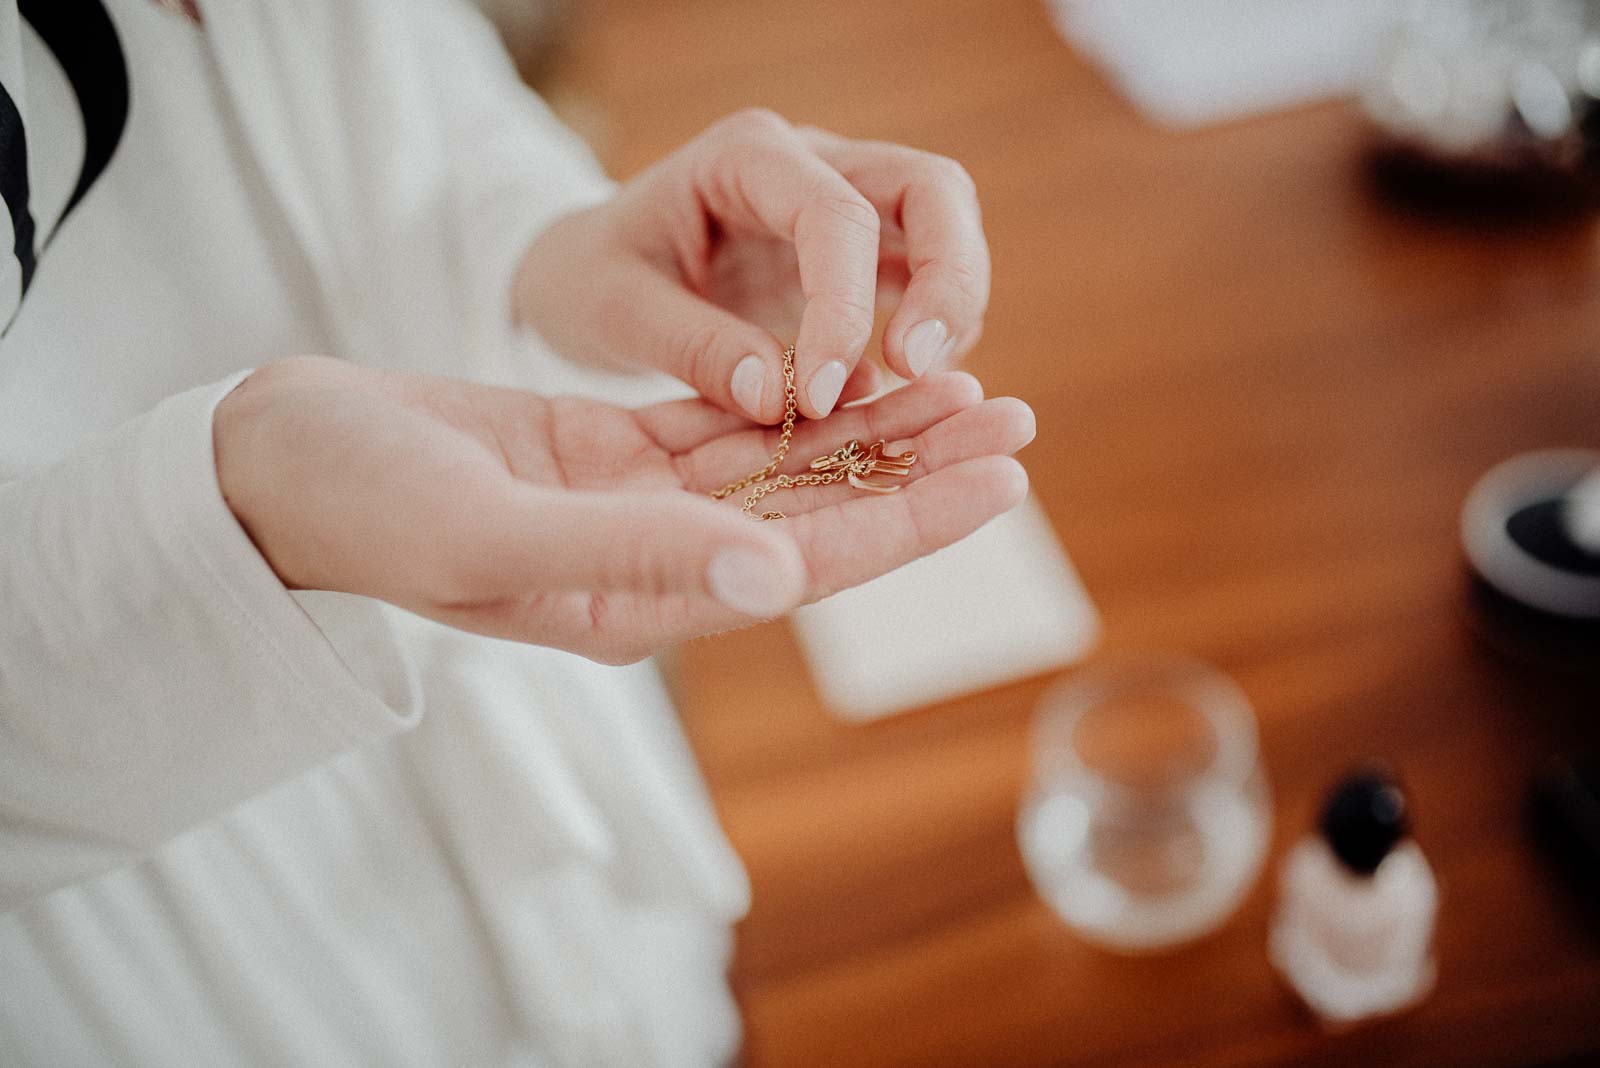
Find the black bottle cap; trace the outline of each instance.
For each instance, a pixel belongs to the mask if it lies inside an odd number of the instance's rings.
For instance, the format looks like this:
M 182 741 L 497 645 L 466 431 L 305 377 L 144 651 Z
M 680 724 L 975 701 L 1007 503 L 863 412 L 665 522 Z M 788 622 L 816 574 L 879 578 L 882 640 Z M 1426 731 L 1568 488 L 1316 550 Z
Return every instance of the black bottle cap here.
M 1405 795 L 1394 778 L 1381 770 L 1365 769 L 1342 779 L 1330 793 L 1322 812 L 1320 830 L 1333 852 L 1350 871 L 1364 876 L 1373 873 L 1395 845 L 1409 833 L 1409 807 Z

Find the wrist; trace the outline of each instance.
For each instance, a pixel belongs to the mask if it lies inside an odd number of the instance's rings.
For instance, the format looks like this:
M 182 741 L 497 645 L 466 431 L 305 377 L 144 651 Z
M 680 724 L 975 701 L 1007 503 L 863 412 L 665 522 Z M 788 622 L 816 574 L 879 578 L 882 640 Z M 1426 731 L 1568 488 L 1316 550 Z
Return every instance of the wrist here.
M 269 567 L 289 589 L 320 588 L 314 576 L 303 573 L 286 550 L 281 530 L 291 515 L 275 490 L 275 480 L 282 465 L 274 458 L 278 434 L 275 428 L 285 392 L 293 388 L 303 362 L 319 360 L 313 357 L 297 357 L 268 362 L 245 378 L 215 406 L 212 425 L 213 451 L 218 488 L 227 507 Z

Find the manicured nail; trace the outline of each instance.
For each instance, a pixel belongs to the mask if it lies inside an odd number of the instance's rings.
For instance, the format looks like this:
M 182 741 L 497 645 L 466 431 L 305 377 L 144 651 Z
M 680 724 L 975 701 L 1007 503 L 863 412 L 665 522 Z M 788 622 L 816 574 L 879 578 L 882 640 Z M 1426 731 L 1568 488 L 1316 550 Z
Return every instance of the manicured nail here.
M 752 354 L 745 357 L 738 363 L 731 377 L 730 387 L 734 400 L 751 418 L 760 419 L 766 373 L 765 364 L 759 356 Z
M 726 548 L 713 555 L 707 570 L 708 586 L 713 596 L 725 606 L 746 615 L 759 618 L 772 618 L 788 608 L 784 585 L 772 561 L 762 553 L 746 548 Z
M 904 344 L 906 359 L 910 370 L 915 376 L 919 377 L 943 365 L 954 345 L 954 340 L 943 320 L 931 319 L 918 323 L 907 332 Z
M 829 415 L 841 394 L 847 377 L 847 369 L 842 361 L 831 361 L 823 365 L 812 377 L 806 393 L 818 417 Z

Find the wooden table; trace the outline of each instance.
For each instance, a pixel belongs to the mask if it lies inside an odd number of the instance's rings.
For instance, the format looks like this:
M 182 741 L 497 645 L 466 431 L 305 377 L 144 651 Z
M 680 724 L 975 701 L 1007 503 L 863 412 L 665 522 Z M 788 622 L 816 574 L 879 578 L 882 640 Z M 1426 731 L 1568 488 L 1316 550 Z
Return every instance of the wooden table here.
M 962 159 L 979 183 L 996 267 L 987 336 L 969 365 L 992 391 L 1025 397 L 1039 413 L 1039 440 L 1023 454 L 1038 493 L 1104 615 L 1107 648 L 1170 647 L 1210 658 L 1238 679 L 1257 706 L 1277 815 L 1272 861 L 1304 830 L 1331 778 L 1367 756 L 1396 763 L 1414 791 L 1420 838 L 1443 884 L 1438 992 L 1417 1012 L 1341 1036 L 1325 1037 L 1277 982 L 1263 953 L 1272 882 L 1265 878 L 1224 931 L 1173 956 L 1123 960 L 1079 943 L 1033 894 L 1012 836 L 1038 680 L 859 728 L 836 723 L 818 703 L 787 627 L 769 625 L 685 648 L 675 670 L 685 721 L 721 815 L 754 880 L 754 908 L 740 930 L 733 978 L 746 1015 L 749 1065 L 1490 1064 L 1600 1059 L 1600 918 L 1556 877 L 1524 832 L 1528 776 L 1552 752 L 1598 742 L 1596 685 L 1548 675 L 1496 654 L 1478 632 L 1458 547 L 1457 511 L 1472 482 L 1493 463 L 1530 447 L 1600 442 L 1600 254 L 1588 225 L 1475 228 L 1410 217 L 1372 195 L 1362 166 L 1363 128 L 1352 108 L 1337 104 L 1191 134 L 1146 126 L 1055 36 L 1039 2 L 825 0 L 761 6 L 713 0 L 599 0 L 581 9 L 560 79 L 589 102 L 612 171 L 626 176 L 733 108 L 756 103 L 844 133 L 905 141 Z

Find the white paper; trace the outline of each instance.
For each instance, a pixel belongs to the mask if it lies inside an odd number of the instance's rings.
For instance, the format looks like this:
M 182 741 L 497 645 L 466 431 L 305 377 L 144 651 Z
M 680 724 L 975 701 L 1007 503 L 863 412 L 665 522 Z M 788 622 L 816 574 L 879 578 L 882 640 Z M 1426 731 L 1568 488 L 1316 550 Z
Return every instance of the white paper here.
M 1100 636 L 1098 615 L 1040 506 L 1032 497 L 961 542 L 866 584 L 794 611 L 790 618 L 817 690 L 831 710 L 845 719 L 867 720 L 987 689 L 1067 666 L 1089 652 Z

